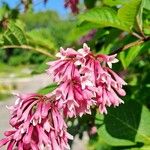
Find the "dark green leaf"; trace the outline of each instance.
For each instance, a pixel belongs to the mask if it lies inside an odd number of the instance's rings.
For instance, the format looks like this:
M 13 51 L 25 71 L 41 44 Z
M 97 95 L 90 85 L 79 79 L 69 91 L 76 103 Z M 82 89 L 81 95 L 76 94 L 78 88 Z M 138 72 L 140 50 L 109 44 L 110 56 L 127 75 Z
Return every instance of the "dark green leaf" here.
M 141 109 L 142 109 L 141 105 L 133 101 L 129 101 L 131 102 L 126 102 L 125 104 L 120 106 L 117 108 L 113 108 L 109 109 L 108 113 L 109 114 L 105 116 L 104 121 L 107 132 L 113 137 L 121 139 L 124 139 L 135 142 L 135 139 L 139 125 L 141 116 Z
M 108 116 L 107 114 L 104 118 L 104 122 L 105 126 L 103 126 L 99 129 L 99 133 L 102 138 L 107 142 L 108 141 L 110 145 L 116 146 L 118 145 L 123 146 L 128 145 L 132 145 L 137 142 L 140 142 L 150 144 L 150 129 L 149 131 L 150 118 L 148 117 L 150 114 L 149 110 L 144 106 L 143 106 L 135 101 L 128 101 L 123 104 L 117 108 L 110 108 L 108 111 Z
M 124 68 L 126 69 L 133 61 L 140 52 L 142 47 L 140 46 L 136 46 L 131 48 L 128 50 L 128 51 L 120 53 L 120 59 Z
M 141 115 L 141 119 L 139 127 L 137 133 L 136 137 L 136 141 L 145 143 L 146 145 L 150 145 L 150 132 L 149 128 L 150 122 L 150 116 L 149 118 L 150 114 L 150 111 L 145 107 L 143 107 Z
M 93 8 L 94 7 L 97 0 L 84 0 L 84 3 L 88 9 Z
M 107 145 L 116 146 L 128 146 L 135 145 L 135 143 L 131 141 L 123 139 L 116 138 L 110 135 L 107 131 L 105 126 L 101 126 L 103 127 L 100 127 L 98 131 L 99 135 L 99 137 L 101 137 L 105 143 L 109 144 Z M 112 124 L 111 122 L 110 126 Z

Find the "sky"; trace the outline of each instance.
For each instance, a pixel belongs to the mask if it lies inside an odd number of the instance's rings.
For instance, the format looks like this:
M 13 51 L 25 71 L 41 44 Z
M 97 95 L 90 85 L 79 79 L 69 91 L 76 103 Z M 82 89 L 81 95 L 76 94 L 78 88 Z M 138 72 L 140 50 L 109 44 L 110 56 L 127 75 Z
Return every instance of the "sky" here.
M 61 16 L 64 16 L 68 14 L 69 10 L 64 8 L 64 0 L 49 0 L 47 4 L 46 3 L 46 7 L 43 3 L 43 0 L 33 0 L 34 4 L 34 10 L 37 11 L 43 11 L 48 9 L 57 11 Z M 16 4 L 18 4 L 20 0 L 0 0 L 0 3 L 5 2 L 7 2 L 8 3 L 11 8 L 12 6 L 12 8 L 16 6 Z

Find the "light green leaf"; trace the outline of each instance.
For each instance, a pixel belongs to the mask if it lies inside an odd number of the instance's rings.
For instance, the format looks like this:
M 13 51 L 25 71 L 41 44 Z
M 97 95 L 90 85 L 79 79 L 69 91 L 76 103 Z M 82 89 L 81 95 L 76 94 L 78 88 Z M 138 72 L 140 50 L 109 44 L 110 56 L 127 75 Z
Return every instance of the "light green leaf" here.
M 112 8 L 108 7 L 96 7 L 98 8 L 94 8 L 90 10 L 83 14 L 79 15 L 79 24 L 83 23 L 84 22 L 88 22 L 99 25 L 100 28 L 105 27 L 113 27 L 118 28 L 124 30 L 128 30 L 121 22 L 118 18 L 117 16 L 117 12 Z
M 130 0 L 103 0 L 103 2 L 105 5 L 112 6 L 120 5 L 125 3 L 129 1 Z
M 118 11 L 118 17 L 121 22 L 130 30 L 132 30 L 132 29 L 134 26 L 136 19 L 136 17 L 139 11 L 141 3 L 141 0 L 131 0 L 131 1 L 123 5 Z
M 10 23 L 6 32 L 4 33 L 3 38 L 5 43 L 3 44 L 8 45 L 20 45 L 25 44 L 27 43 L 25 35 L 21 28 L 14 24 L 15 23 L 10 22 Z
M 51 53 L 54 53 L 55 51 L 56 45 L 52 37 L 51 38 L 51 34 L 46 30 L 48 29 L 39 29 L 37 30 L 32 30 L 29 32 L 27 32 L 28 39 L 30 44 L 33 45 L 31 44 L 38 46 L 39 46 L 47 50 L 51 51 Z
M 150 26 L 149 25 L 145 25 L 143 31 L 144 29 L 144 33 L 148 35 L 150 35 Z
M 144 8 L 148 10 L 150 10 L 150 0 L 143 0 L 144 2 Z
M 137 25 L 137 31 L 139 32 L 143 32 L 143 10 L 145 1 L 143 0 L 142 0 L 138 13 L 136 17 Z
M 80 23 L 87 22 L 88 22 L 99 25 L 99 28 L 108 27 L 112 27 L 116 28 L 130 32 L 133 28 L 135 24 L 136 18 L 138 14 L 140 8 L 141 2 L 141 0 L 131 0 L 131 1 L 124 4 L 123 5 L 118 11 L 118 12 L 114 9 L 110 7 L 97 7 L 87 11 L 88 12 L 82 13 L 84 14 L 79 15 L 78 19 L 79 21 L 79 23 L 82 27 L 82 24 Z
M 3 4 L 0 8 L 0 22 L 3 18 L 4 17 L 8 17 L 9 13 L 9 9 L 8 4 L 4 3 Z
M 150 150 L 150 146 L 146 146 L 148 145 L 144 146 L 140 148 L 131 148 L 131 150 Z
M 150 146 L 144 146 L 139 149 L 141 150 L 150 150 Z

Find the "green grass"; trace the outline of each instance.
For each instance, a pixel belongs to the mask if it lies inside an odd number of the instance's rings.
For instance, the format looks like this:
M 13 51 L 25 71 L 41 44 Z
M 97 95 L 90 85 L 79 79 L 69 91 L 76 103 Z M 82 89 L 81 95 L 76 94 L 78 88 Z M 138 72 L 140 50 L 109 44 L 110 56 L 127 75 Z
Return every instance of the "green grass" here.
M 10 94 L 14 89 L 15 91 L 15 86 L 10 84 L 6 85 L 7 84 L 2 84 L 1 82 L 0 87 L 0 101 L 7 99 L 10 95 Z
M 32 65 L 24 65 L 14 66 L 10 66 L 6 64 L 2 63 L 0 63 L 0 77 L 8 77 L 12 76 L 19 77 L 23 77 L 30 76 L 30 72 L 24 70 L 31 70 L 35 67 Z
M 10 97 L 10 95 L 8 94 L 4 94 L 0 93 L 0 101 L 3 101 Z
M 4 80 L 11 77 L 18 78 L 22 77 L 26 77 L 30 76 L 31 73 L 34 68 L 35 67 L 30 65 L 26 66 L 28 65 L 11 66 L 8 65 L 3 63 L 0 63 L 0 79 L 1 77 L 3 81 Z M 6 99 L 10 96 L 11 91 L 15 90 L 15 85 L 10 84 L 6 84 L 2 82 L 1 84 L 0 82 L 0 101 L 2 101 Z

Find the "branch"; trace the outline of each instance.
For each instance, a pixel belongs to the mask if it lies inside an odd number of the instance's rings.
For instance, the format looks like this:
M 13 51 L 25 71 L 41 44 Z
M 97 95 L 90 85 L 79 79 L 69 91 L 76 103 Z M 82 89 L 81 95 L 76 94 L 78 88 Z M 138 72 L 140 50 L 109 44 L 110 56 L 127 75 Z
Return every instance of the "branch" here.
M 45 50 L 40 48 L 36 48 L 26 45 L 8 45 L 0 47 L 2 49 L 15 48 L 25 49 L 30 50 L 34 50 L 43 54 L 50 57 L 55 58 L 55 56 L 54 56 Z
M 144 38 L 135 32 L 131 32 L 131 34 L 135 37 L 139 39 L 143 39 Z
M 114 51 L 109 54 L 109 55 L 113 55 L 114 54 L 119 53 L 128 49 L 135 46 L 140 45 L 145 42 L 148 41 L 150 41 L 150 37 L 145 37 L 145 38 L 137 40 L 138 41 L 132 42 L 126 45 L 121 47 Z

